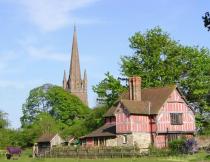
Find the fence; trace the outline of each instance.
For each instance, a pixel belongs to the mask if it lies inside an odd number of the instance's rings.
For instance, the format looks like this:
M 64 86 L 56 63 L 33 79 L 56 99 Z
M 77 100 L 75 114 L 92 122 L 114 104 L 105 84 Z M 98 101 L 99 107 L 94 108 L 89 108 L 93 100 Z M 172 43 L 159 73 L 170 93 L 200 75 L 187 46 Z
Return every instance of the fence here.
M 138 149 L 134 147 L 107 147 L 101 148 L 103 147 L 93 148 L 86 148 L 82 147 L 78 148 L 70 147 L 54 147 L 49 150 L 51 151 L 46 151 L 42 154 L 39 156 L 44 157 L 54 157 L 63 158 L 67 157 L 72 158 L 87 158 L 91 159 L 100 158 L 115 158 L 134 157 L 138 157 L 144 155 L 148 153 L 148 149 Z

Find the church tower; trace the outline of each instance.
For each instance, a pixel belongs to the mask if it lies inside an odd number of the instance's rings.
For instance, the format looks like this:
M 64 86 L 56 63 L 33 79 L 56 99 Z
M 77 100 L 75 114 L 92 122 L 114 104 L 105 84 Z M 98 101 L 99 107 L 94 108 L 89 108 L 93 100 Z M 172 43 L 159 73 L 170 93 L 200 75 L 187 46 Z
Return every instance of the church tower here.
M 88 105 L 87 94 L 87 77 L 86 70 L 84 71 L 84 75 L 82 79 L 81 76 L 80 66 L 79 57 L 78 46 L 77 39 L 77 35 L 76 28 L 74 25 L 74 30 L 72 47 L 71 56 L 70 67 L 68 81 L 66 77 L 66 73 L 64 70 L 63 84 L 63 88 L 73 94 L 79 97 L 84 104 Z

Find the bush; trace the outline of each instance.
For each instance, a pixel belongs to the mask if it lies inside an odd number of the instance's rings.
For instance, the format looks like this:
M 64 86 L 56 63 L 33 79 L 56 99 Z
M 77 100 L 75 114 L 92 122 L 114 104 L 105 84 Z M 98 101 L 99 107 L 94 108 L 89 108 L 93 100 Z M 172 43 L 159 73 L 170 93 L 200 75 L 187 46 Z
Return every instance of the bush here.
M 171 152 L 171 154 L 192 154 L 198 152 L 198 145 L 195 139 L 194 138 L 188 139 L 180 138 L 182 139 L 178 139 L 171 142 L 169 142 L 169 148 Z
M 185 144 L 185 139 L 181 138 L 182 139 L 177 139 L 170 142 L 169 143 L 169 148 L 172 154 L 179 154 L 184 152 L 184 147 L 183 147 Z
M 187 139 L 184 144 L 183 149 L 184 147 L 184 152 L 188 154 L 190 153 L 191 154 L 198 152 L 198 150 L 199 150 L 197 141 L 193 138 L 189 139 Z

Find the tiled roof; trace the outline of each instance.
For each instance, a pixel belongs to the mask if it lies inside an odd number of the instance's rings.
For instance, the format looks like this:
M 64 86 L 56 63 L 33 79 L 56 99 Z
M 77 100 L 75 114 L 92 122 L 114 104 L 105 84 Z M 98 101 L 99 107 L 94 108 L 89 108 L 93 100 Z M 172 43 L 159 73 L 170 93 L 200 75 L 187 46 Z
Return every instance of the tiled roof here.
M 115 137 L 116 135 L 116 125 L 114 124 L 107 124 L 103 125 L 103 126 L 99 128 L 87 135 L 80 138 L 95 137 Z
M 158 112 L 163 105 L 169 97 L 172 92 L 177 88 L 176 85 L 173 85 L 169 86 L 154 88 L 149 88 L 143 89 L 141 90 L 142 94 L 141 93 L 142 101 L 139 101 L 129 100 L 129 93 L 127 92 L 123 93 L 118 101 L 118 103 L 121 102 L 124 106 L 124 107 L 128 109 L 128 111 L 132 114 L 158 114 Z M 114 113 L 116 109 L 116 103 L 114 107 L 113 105 L 105 114 L 104 117 L 114 116 Z
M 122 100 L 120 101 L 123 106 L 124 107 L 128 110 L 130 114 L 151 114 L 151 110 L 149 108 L 149 104 L 151 104 L 147 101 L 140 101 L 126 100 Z M 153 111 L 152 113 L 154 113 Z
M 50 142 L 56 135 L 57 134 L 53 134 L 47 133 L 42 135 L 38 138 L 37 142 Z

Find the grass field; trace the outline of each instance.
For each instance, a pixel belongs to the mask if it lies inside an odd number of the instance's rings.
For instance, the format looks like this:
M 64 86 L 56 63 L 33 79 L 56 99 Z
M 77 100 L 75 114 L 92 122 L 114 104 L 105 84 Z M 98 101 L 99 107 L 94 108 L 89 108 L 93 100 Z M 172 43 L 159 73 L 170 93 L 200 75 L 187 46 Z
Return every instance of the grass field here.
M 39 159 L 35 159 L 31 158 L 23 157 L 18 158 L 18 160 L 13 160 L 16 162 L 210 162 L 210 160 L 205 159 L 205 156 L 197 155 L 192 155 L 194 156 L 176 157 L 148 157 L 134 158 L 126 159 L 128 158 L 116 159 L 80 159 L 62 158 L 53 158 Z M 0 162 L 8 162 L 4 157 L 0 158 Z
M 53 158 L 37 159 L 29 158 L 25 155 L 24 155 L 20 157 L 16 160 L 13 161 L 18 162 L 210 162 L 210 158 L 206 159 L 207 155 L 205 152 L 202 152 L 192 155 L 179 156 L 167 157 L 146 157 L 148 156 L 137 158 L 129 158 L 107 159 L 83 159 L 59 158 Z M 0 162 L 8 162 L 5 157 L 0 157 Z

